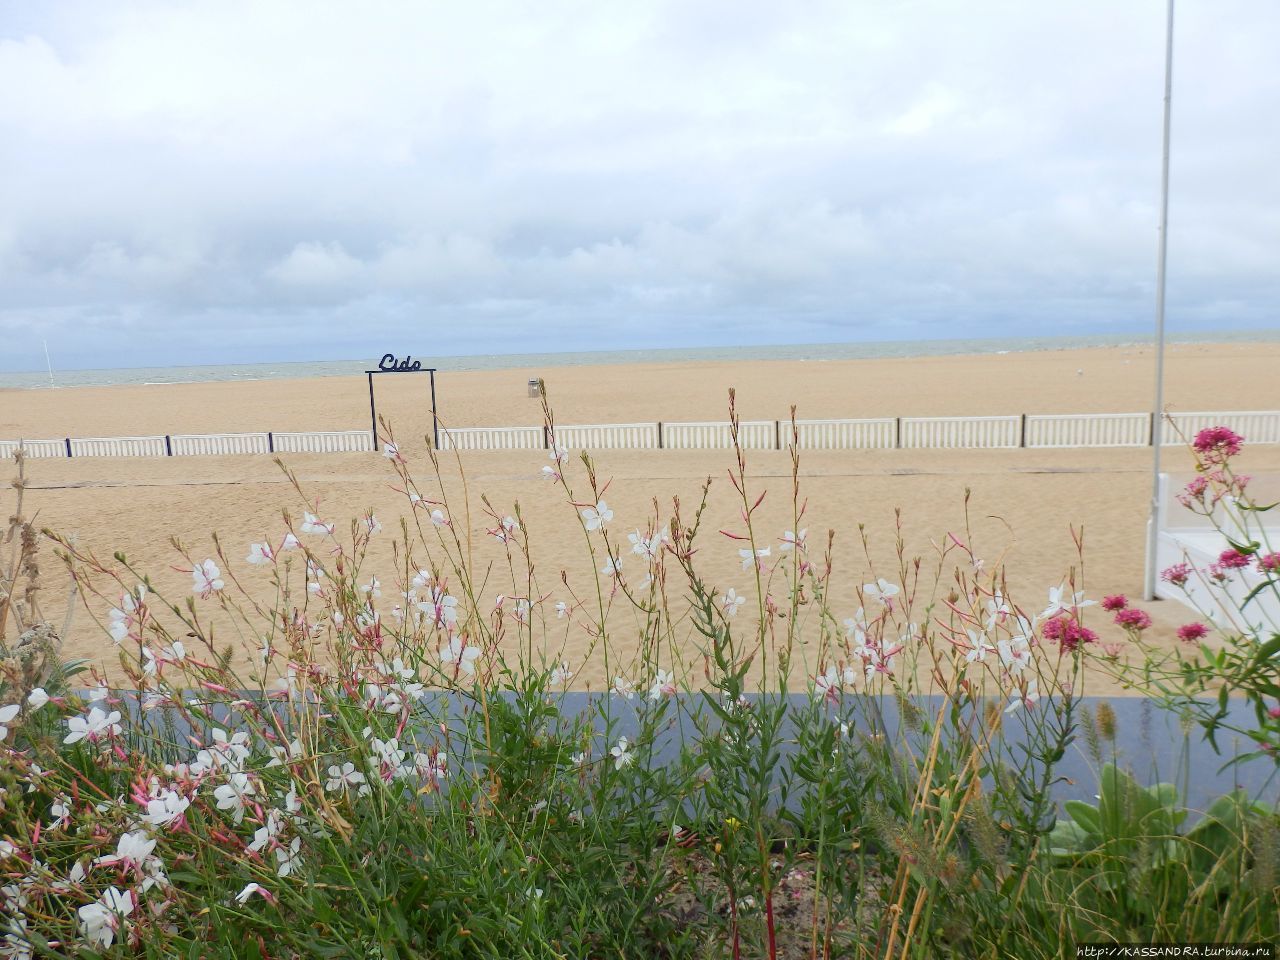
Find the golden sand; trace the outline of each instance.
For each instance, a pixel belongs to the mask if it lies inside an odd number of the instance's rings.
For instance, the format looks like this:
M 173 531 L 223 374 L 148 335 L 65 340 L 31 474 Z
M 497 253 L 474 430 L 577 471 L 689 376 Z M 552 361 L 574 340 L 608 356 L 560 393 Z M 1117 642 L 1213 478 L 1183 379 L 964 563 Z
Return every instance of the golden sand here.
M 855 451 L 802 453 L 801 480 L 810 553 L 819 554 L 834 529 L 834 610 L 847 617 L 857 605 L 853 587 L 871 578 L 858 527 L 864 525 L 875 575 L 895 577 L 895 508 L 900 508 L 906 554 L 930 557 L 949 532 L 964 536 L 966 489 L 976 551 L 990 563 L 1008 563 L 1010 597 L 1035 613 L 1073 565 L 1089 595 L 1141 592 L 1151 459 L 1150 449 L 1085 450 Z M 735 387 L 743 419 L 785 419 L 793 403 L 802 418 L 1140 411 L 1150 407 L 1153 371 L 1151 348 L 1133 347 L 986 356 L 815 362 L 766 362 L 610 365 L 440 374 L 440 416 L 453 426 L 539 424 L 539 404 L 527 396 L 527 379 L 543 375 L 561 424 L 725 419 L 728 388 Z M 120 550 L 174 597 L 189 592 L 191 582 L 166 540 L 178 535 L 199 558 L 212 554 L 211 533 L 219 533 L 242 583 L 264 585 L 266 576 L 243 561 L 250 541 L 280 538 L 283 507 L 299 518 L 304 506 L 270 456 L 29 460 L 27 512 L 105 558 Z M 0 392 L 0 437 L 106 436 L 271 430 L 358 429 L 368 424 L 368 400 L 363 377 Z M 572 504 L 541 476 L 545 452 L 463 454 L 477 561 L 492 568 L 483 598 L 527 593 L 522 581 L 513 584 L 478 497 L 484 492 L 500 514 L 513 513 L 518 502 L 528 531 L 539 596 L 570 600 L 561 572 L 581 595 L 594 594 L 594 572 Z M 594 455 L 615 518 L 608 528 L 624 551 L 624 572 L 639 581 L 643 561 L 628 555 L 627 533 L 671 512 L 672 496 L 692 505 L 705 478 L 714 478 L 699 563 L 714 586 L 746 592 L 753 586 L 737 557 L 738 544 L 716 531 L 742 531 L 739 503 L 726 475 L 729 451 L 598 451 Z M 371 508 L 386 527 L 363 572 L 379 576 L 388 608 L 396 591 L 390 544 L 406 505 L 387 460 L 374 454 L 290 455 L 286 461 L 326 519 L 341 522 Z M 1275 405 L 1263 390 L 1280 367 L 1280 344 L 1177 345 L 1169 349 L 1166 398 L 1171 410 L 1252 410 Z M 789 456 L 773 451 L 749 454 L 754 494 L 769 490 L 755 523 L 777 557 L 783 531 L 793 528 Z M 424 377 L 379 378 L 379 404 L 402 438 L 430 430 Z M 581 664 L 590 641 L 585 631 L 571 629 L 548 638 L 548 652 L 581 668 L 576 685 L 599 688 L 605 679 L 603 663 Z M 116 655 L 105 632 L 80 611 L 66 653 L 111 662 Z M 1144 604 L 1155 620 L 1152 637 L 1172 646 L 1174 628 L 1195 616 L 1179 603 Z M 1242 470 L 1261 475 L 1280 473 L 1280 446 L 1257 446 L 1242 455 Z M 1186 450 L 1166 448 L 1166 470 L 1186 473 L 1192 464 Z M 454 523 L 466 526 L 459 481 L 448 479 Z M 1089 623 L 1107 639 L 1120 639 L 1106 615 L 1091 607 Z M 406 443 L 415 473 L 424 484 L 430 472 L 418 444 Z M 614 616 L 615 641 L 625 653 L 628 619 Z M 1071 528 L 1084 531 L 1084 570 L 1080 571 Z M 579 499 L 587 498 L 581 465 L 569 465 Z M 1088 693 L 1117 692 L 1107 678 L 1094 676 Z M 57 563 L 45 552 L 46 580 L 55 581 Z

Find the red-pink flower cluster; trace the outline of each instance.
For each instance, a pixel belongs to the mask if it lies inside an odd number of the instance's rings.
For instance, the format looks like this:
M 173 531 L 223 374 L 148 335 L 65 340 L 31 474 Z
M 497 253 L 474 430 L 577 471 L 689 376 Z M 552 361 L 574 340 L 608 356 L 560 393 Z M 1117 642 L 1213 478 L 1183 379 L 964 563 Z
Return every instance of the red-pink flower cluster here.
M 1161 574 L 1161 579 L 1176 586 L 1182 586 L 1188 581 L 1192 572 L 1190 566 L 1186 563 L 1177 563 L 1165 569 Z
M 1101 602 L 1101 605 L 1104 610 L 1115 612 L 1125 609 L 1128 605 L 1128 600 L 1124 595 L 1120 594 L 1104 596 Z
M 1210 462 L 1222 462 L 1240 452 L 1243 442 L 1243 438 L 1227 427 L 1220 426 L 1200 430 L 1193 443 L 1194 450 Z
M 1257 559 L 1257 569 L 1262 573 L 1280 574 L 1280 552 L 1271 552 L 1266 554 L 1260 555 Z
M 1119 611 L 1115 617 L 1115 623 L 1127 630 L 1142 631 L 1151 626 L 1153 620 L 1146 612 L 1135 608 L 1128 608 Z
M 1042 632 L 1045 639 L 1059 643 L 1062 648 L 1067 651 L 1075 651 L 1085 644 L 1097 642 L 1098 638 L 1095 632 L 1084 627 L 1077 620 L 1064 616 L 1052 617 L 1042 626 Z
M 1233 548 L 1222 552 L 1218 559 L 1218 564 L 1225 569 L 1239 569 L 1247 567 L 1250 561 L 1249 556 Z
M 1177 635 L 1182 642 L 1192 643 L 1198 640 L 1202 639 L 1208 635 L 1208 629 L 1203 623 L 1197 622 L 1181 625 L 1177 631 Z

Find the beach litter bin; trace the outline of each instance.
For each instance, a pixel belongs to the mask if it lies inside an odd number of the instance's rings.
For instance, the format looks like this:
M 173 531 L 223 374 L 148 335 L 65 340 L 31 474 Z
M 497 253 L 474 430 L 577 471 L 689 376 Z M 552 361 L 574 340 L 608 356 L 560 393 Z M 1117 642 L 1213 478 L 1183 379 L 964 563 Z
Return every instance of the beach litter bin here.
M 532 398 L 539 398 L 541 395 L 541 381 L 538 379 L 530 379 L 528 382 L 528 396 Z

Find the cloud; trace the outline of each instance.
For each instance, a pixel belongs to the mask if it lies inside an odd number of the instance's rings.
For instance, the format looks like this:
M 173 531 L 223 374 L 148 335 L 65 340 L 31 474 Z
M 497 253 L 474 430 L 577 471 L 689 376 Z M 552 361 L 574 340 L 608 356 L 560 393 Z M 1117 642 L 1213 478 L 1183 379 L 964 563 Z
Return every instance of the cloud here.
M 363 355 L 376 337 L 403 340 L 421 354 L 935 336 L 1027 335 L 1063 330 L 1140 330 L 1150 321 L 1157 218 L 1164 4 L 947 2 L 773 4 L 713 2 L 600 6 L 560 0 L 521 10 L 499 2 L 432 6 L 225 2 L 100 4 L 21 6 L 0 27 L 0 86 L 23 94 L 0 99 L 0 328 L 8 342 L 0 367 L 38 367 L 40 337 L 59 337 L 77 365 L 179 362 L 198 347 L 206 360 Z M 1280 132 L 1268 123 L 1280 86 L 1270 63 L 1280 9 L 1226 0 L 1179 11 L 1169 301 L 1171 323 L 1228 329 L 1272 323 L 1280 288 L 1280 187 L 1272 173 Z

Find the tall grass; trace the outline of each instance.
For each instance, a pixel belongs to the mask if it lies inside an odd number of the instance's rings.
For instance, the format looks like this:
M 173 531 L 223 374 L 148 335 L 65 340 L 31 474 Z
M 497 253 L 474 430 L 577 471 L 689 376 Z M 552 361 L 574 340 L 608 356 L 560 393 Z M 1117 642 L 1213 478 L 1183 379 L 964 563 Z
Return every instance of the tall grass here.
M 295 479 L 303 519 L 286 512 L 276 538 L 242 560 L 217 541 L 209 558 L 173 542 L 194 591 L 168 596 L 124 555 L 105 559 L 49 531 L 84 598 L 112 606 L 103 644 L 116 642 L 123 684 L 72 694 L 63 675 L 6 670 L 0 705 L 11 704 L 0 784 L 0 862 L 10 955 L 182 957 L 1070 957 L 1077 942 L 1113 939 L 1263 939 L 1277 935 L 1276 814 L 1236 797 L 1200 833 L 1184 832 L 1177 798 L 1124 784 L 1099 761 L 1106 804 L 1072 831 L 1050 797 L 1062 759 L 1083 729 L 1104 742 L 1081 708 L 1088 610 L 1073 571 L 1049 608 L 1010 597 L 1003 567 L 978 562 L 970 530 L 950 532 L 928 559 L 909 556 L 899 535 L 896 570 L 838 571 L 831 541 L 807 543 L 798 445 L 792 425 L 789 548 L 757 521 L 763 493 L 741 448 L 730 396 L 735 447 L 727 478 L 740 504 L 740 526 L 723 532 L 706 529 L 707 483 L 698 502 L 660 505 L 629 546 L 615 533 L 598 464 L 551 448 L 552 500 L 578 523 L 593 579 L 546 584 L 533 560 L 523 515 L 444 481 L 463 466 L 431 450 L 420 481 L 385 425 L 389 464 L 406 506 L 393 530 L 366 514 L 338 531 L 318 517 Z M 570 637 L 584 637 L 612 686 L 587 699 L 566 696 L 573 668 L 563 652 Z M 737 603 L 703 573 L 709 551 L 742 550 L 754 587 Z M 369 544 L 394 537 L 395 581 L 374 586 Z

